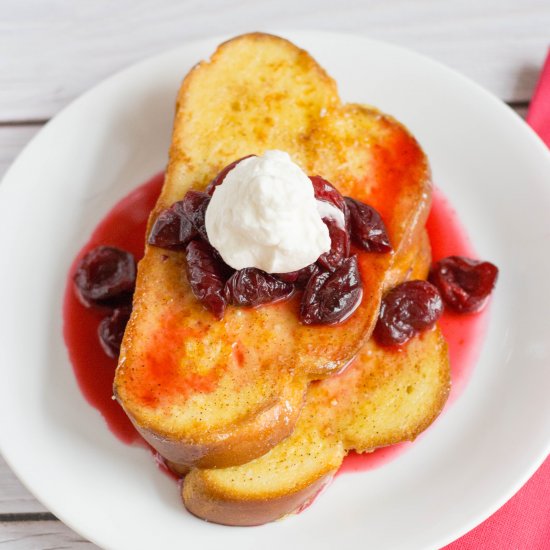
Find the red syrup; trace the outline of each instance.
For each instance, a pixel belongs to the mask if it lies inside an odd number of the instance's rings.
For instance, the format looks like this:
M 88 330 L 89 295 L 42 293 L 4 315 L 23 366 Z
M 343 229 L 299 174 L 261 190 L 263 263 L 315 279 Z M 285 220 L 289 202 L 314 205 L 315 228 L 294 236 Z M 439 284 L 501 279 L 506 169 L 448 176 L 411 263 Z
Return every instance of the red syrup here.
M 446 309 L 439 323 L 448 344 L 450 358 L 452 386 L 446 408 L 461 394 L 478 359 L 486 331 L 488 319 L 488 306 L 480 312 L 472 314 L 457 314 Z M 426 225 L 432 249 L 432 261 L 435 262 L 447 256 L 454 255 L 477 258 L 476 254 L 465 230 L 462 226 L 456 212 L 442 192 L 437 187 L 434 191 L 431 211 Z M 413 442 L 405 442 L 382 448 L 370 453 L 359 454 L 352 452 L 346 457 L 338 473 L 356 472 L 375 469 L 391 461 L 410 448 Z
M 136 189 L 116 204 L 99 224 L 72 264 L 66 286 L 64 302 L 64 338 L 79 386 L 87 401 L 102 414 L 111 432 L 124 443 L 141 445 L 150 448 L 160 469 L 172 477 L 176 478 L 156 452 L 148 446 L 137 432 L 118 403 L 112 399 L 112 385 L 117 361 L 106 356 L 99 343 L 97 336 L 97 327 L 106 312 L 84 307 L 76 298 L 73 289 L 72 276 L 79 260 L 91 249 L 99 245 L 113 245 L 129 251 L 139 260 L 143 256 L 145 234 L 148 216 L 155 204 L 163 183 L 162 172 Z M 449 345 L 451 364 L 452 386 L 449 404 L 461 393 L 478 358 L 487 323 L 487 307 L 482 312 L 475 314 L 459 315 L 446 311 L 440 321 L 440 325 Z M 436 188 L 427 227 L 431 243 L 433 262 L 450 255 L 477 257 L 456 213 L 443 194 Z M 408 449 L 414 443 L 406 442 L 363 454 L 352 452 L 347 456 L 338 473 L 371 470 L 386 464 Z
M 79 260 L 90 250 L 99 245 L 112 245 L 131 252 L 138 261 L 144 254 L 144 238 L 148 216 L 157 201 L 165 175 L 159 174 L 133 191 L 116 204 L 98 225 L 87 242 L 76 257 L 70 269 L 65 291 L 63 313 L 64 321 L 63 326 L 64 338 L 77 381 L 86 401 L 101 413 L 112 433 L 125 443 L 129 444 L 134 443 L 146 445 L 118 403 L 112 399 L 112 387 L 117 361 L 107 356 L 102 349 L 97 336 L 98 324 L 108 312 L 84 307 L 75 296 L 72 278 Z
M 480 354 L 489 320 L 489 303 L 481 312 L 470 314 L 457 314 L 447 309 L 440 320 L 440 326 L 448 344 L 450 357 L 452 386 L 447 406 L 455 400 L 463 391 Z M 464 229 L 461 224 L 457 214 L 441 191 L 435 189 L 432 208 L 427 223 L 427 228 L 432 249 L 432 261 L 434 262 L 451 255 L 457 255 L 476 259 L 477 255 Z

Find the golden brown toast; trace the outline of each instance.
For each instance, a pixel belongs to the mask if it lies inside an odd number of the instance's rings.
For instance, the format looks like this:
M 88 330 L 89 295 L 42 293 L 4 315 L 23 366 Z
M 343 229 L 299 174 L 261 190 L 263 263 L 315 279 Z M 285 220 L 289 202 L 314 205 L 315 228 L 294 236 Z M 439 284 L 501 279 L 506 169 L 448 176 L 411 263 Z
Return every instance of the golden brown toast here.
M 124 337 L 114 385 L 114 394 L 144 438 L 167 459 L 182 466 L 219 467 L 241 464 L 263 454 L 293 432 L 309 382 L 329 376 L 343 369 L 370 337 L 378 312 L 381 295 L 394 263 L 418 238 L 428 212 L 431 192 L 430 175 L 426 158 L 416 141 L 397 121 L 372 109 L 340 102 L 334 82 L 307 53 L 281 38 L 258 33 L 241 36 L 221 45 L 209 61 L 201 62 L 186 77 L 179 92 L 168 168 L 162 193 L 150 219 L 150 227 L 161 210 L 181 199 L 189 189 L 202 190 L 221 168 L 238 158 L 270 149 L 285 150 L 309 175 L 320 175 L 332 182 L 340 191 L 377 208 L 385 222 L 395 254 L 358 253 L 364 290 L 361 304 L 349 320 L 337 326 L 306 327 L 298 321 L 298 299 L 254 309 L 228 307 L 224 319 L 219 322 L 194 298 L 185 275 L 185 255 L 148 246 L 139 265 L 133 312 Z
M 412 339 L 399 351 L 379 347 L 372 339 L 365 345 L 352 365 L 342 374 L 310 385 L 306 402 L 293 434 L 263 456 L 241 466 L 212 470 L 193 469 L 184 480 L 182 493 L 185 506 L 196 516 L 218 523 L 232 525 L 257 525 L 280 518 L 305 506 L 332 477 L 350 449 L 365 452 L 406 440 L 412 440 L 437 417 L 447 398 L 450 381 L 447 347 L 439 329 L 435 328 Z M 425 278 L 430 255 L 425 252 L 425 244 L 421 244 L 421 249 L 415 260 L 415 268 L 409 275 L 411 279 Z

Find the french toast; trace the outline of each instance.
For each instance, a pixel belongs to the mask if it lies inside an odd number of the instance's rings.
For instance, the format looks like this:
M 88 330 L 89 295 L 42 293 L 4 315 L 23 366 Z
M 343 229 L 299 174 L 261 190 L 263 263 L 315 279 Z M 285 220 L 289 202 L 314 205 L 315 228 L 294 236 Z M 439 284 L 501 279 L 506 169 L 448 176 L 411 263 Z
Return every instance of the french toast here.
M 359 307 L 348 320 L 337 326 L 304 326 L 298 321 L 298 298 L 256 309 L 228 307 L 224 319 L 217 321 L 194 297 L 185 275 L 185 254 L 147 246 L 139 266 L 132 314 L 124 336 L 114 384 L 114 394 L 141 435 L 166 459 L 181 467 L 221 468 L 246 463 L 264 454 L 293 433 L 310 381 L 326 378 L 343 370 L 370 337 L 377 317 L 383 290 L 391 283 L 394 264 L 420 237 L 429 208 L 431 193 L 429 165 L 419 145 L 401 124 L 376 110 L 353 104 L 341 104 L 334 82 L 309 55 L 286 40 L 266 34 L 257 33 L 240 36 L 220 46 L 210 60 L 198 64 L 185 78 L 178 94 L 170 157 L 162 192 L 149 221 L 149 229 L 160 212 L 184 196 L 189 189 L 203 190 L 221 168 L 238 158 L 272 149 L 286 150 L 308 175 L 322 175 L 342 192 L 376 208 L 384 220 L 394 253 L 380 254 L 357 251 L 364 293 Z
M 185 477 L 182 488 L 183 500 L 189 511 L 201 518 L 218 523 L 232 525 L 257 525 L 278 519 L 307 505 L 330 480 L 350 450 L 365 452 L 407 440 L 412 440 L 436 418 L 445 403 L 450 387 L 449 363 L 446 343 L 436 325 L 429 331 L 416 336 L 401 349 L 395 350 L 381 347 L 372 339 L 365 345 L 351 366 L 340 375 L 311 384 L 303 410 L 292 435 L 263 456 L 243 465 L 222 469 L 194 469 Z M 426 277 L 430 256 L 425 240 L 414 249 L 414 269 L 407 273 L 408 278 L 417 279 Z

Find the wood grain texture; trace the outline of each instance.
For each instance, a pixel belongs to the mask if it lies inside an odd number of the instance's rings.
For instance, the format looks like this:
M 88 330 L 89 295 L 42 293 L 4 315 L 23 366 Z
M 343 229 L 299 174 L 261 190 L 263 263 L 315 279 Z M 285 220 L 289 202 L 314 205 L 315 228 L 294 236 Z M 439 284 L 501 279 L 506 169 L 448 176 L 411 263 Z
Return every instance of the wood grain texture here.
M 51 0 L 46 3 L 39 0 L 3 0 L 0 4 L 0 179 L 18 153 L 40 128 L 40 124 L 18 126 L 19 121 L 46 120 L 83 92 L 107 76 L 147 56 L 208 36 L 278 28 L 310 28 L 352 32 L 405 46 L 445 63 L 472 78 L 506 101 L 526 102 L 530 97 L 550 41 L 550 3 L 546 0 L 446 0 L 341 0 L 280 0 L 276 2 L 245 0 L 119 0 L 111 2 Z M 97 549 L 60 522 L 43 515 L 47 511 L 22 485 L 0 457 L 0 518 L 8 521 L 0 521 L 0 547 L 12 550 L 74 548 Z M 524 106 L 515 109 L 522 117 L 527 110 Z
M 546 0 L 446 0 L 341 0 L 280 0 L 276 2 L 241 0 L 178 1 L 174 0 L 121 0 L 110 2 L 52 0 L 45 2 L 38 0 L 3 0 L 0 6 L 0 88 L 0 122 L 49 118 L 77 96 L 107 76 L 136 61 L 192 40 L 220 34 L 235 34 L 252 30 L 310 28 L 352 32 L 396 43 L 428 55 L 462 72 L 507 101 L 525 101 L 530 97 L 550 39 L 550 2 Z
M 2 458 L 0 456 L 0 515 L 5 514 L 38 513 L 48 512 L 30 493 L 19 481 Z
M 93 550 L 99 547 L 83 539 L 59 521 L 26 521 L 24 522 L 12 522 L 0 523 L 0 548 L 8 550 L 59 550 L 63 549 L 80 550 Z
M 527 117 L 528 107 L 526 106 L 518 106 L 520 107 L 515 107 L 513 108 L 516 113 L 525 120 L 526 115 Z

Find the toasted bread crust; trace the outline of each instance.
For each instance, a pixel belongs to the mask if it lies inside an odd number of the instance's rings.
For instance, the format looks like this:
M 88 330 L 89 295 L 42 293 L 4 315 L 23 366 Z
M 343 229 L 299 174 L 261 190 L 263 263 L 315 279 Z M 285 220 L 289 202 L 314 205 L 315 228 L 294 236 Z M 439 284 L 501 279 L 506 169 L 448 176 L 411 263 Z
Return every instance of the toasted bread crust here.
M 300 489 L 268 500 L 235 498 L 218 492 L 194 469 L 188 476 L 188 480 L 182 487 L 184 501 L 188 510 L 193 514 L 202 519 L 206 518 L 212 522 L 224 525 L 235 526 L 252 526 L 259 525 L 279 519 L 285 515 L 306 507 L 323 489 L 332 479 L 336 471 L 334 469 Z
M 303 475 L 300 464 L 284 460 L 288 449 L 280 451 L 279 446 L 299 448 L 312 421 L 316 421 L 324 413 L 313 405 L 306 406 L 292 436 L 266 454 L 250 463 L 251 475 L 258 477 L 267 472 L 280 474 L 279 480 L 292 470 L 293 474 L 285 483 L 249 488 L 239 482 L 247 465 L 218 470 L 206 470 L 194 469 L 185 477 L 182 487 L 182 499 L 188 511 L 199 518 L 226 525 L 251 526 L 276 520 L 305 508 L 324 486 L 328 484 L 340 466 L 348 451 L 369 452 L 379 448 L 405 441 L 412 441 L 435 420 L 443 408 L 449 394 L 450 384 L 447 349 L 446 344 L 438 329 L 424 337 L 424 344 L 418 342 L 423 339 L 417 337 L 412 345 L 416 347 L 414 357 L 430 353 L 427 348 L 431 348 L 435 356 L 430 360 L 435 369 L 431 374 L 435 380 L 435 387 L 429 399 L 424 402 L 421 417 L 411 424 L 405 419 L 401 419 L 401 426 L 385 426 L 374 410 L 371 427 L 360 439 L 353 432 L 353 426 L 347 426 L 347 430 L 337 431 L 337 436 L 346 442 L 339 441 L 331 436 L 327 438 L 333 446 L 326 455 L 318 457 L 318 468 Z M 382 359 L 372 374 L 373 379 L 370 391 L 375 394 L 386 394 L 385 398 L 391 400 L 396 398 L 396 394 L 387 390 L 404 369 L 411 369 L 411 364 L 405 366 L 386 362 Z M 371 341 L 366 347 L 374 357 L 372 364 L 376 366 L 377 354 L 384 353 Z M 421 369 L 412 380 L 422 388 L 421 376 L 426 372 Z M 330 384 L 331 378 L 318 383 L 322 385 Z M 304 454 L 309 453 L 313 447 L 305 446 Z M 330 409 L 330 401 L 324 405 Z M 407 386 L 402 385 L 400 389 L 406 390 Z M 424 347 L 424 351 L 418 351 L 420 346 Z M 386 368 L 381 368 L 385 362 Z
M 301 403 L 297 406 L 292 406 L 290 401 L 285 399 L 284 393 L 280 399 L 268 405 L 264 411 L 243 420 L 242 426 L 235 426 L 231 434 L 220 434 L 216 441 L 216 434 L 208 434 L 208 440 L 183 440 L 174 441 L 170 439 L 161 437 L 151 430 L 145 429 L 134 422 L 134 425 L 144 439 L 164 457 L 174 464 L 174 470 L 181 469 L 186 470 L 189 463 L 201 468 L 222 468 L 247 462 L 251 456 L 256 457 L 264 454 L 281 441 L 290 435 L 297 421 L 301 407 Z M 299 398 L 303 398 L 303 394 L 300 390 Z
M 281 518 L 308 504 L 321 486 L 331 478 L 350 449 L 365 452 L 407 440 L 413 440 L 435 420 L 446 402 L 450 387 L 450 375 L 447 345 L 437 327 L 416 337 L 399 351 L 379 347 L 372 340 L 366 344 L 353 364 L 343 374 L 311 385 L 303 411 L 292 435 L 265 455 L 245 465 L 219 470 L 192 470 L 183 482 L 182 495 L 186 508 L 197 517 L 228 525 L 252 525 Z M 425 233 L 402 261 L 401 277 L 416 279 L 426 277 L 430 261 L 429 242 Z M 396 270 L 394 281 L 400 277 Z
M 308 173 L 325 176 L 345 194 L 375 205 L 386 222 L 395 255 L 358 253 L 364 291 L 362 303 L 350 319 L 337 327 L 305 327 L 298 322 L 298 300 L 256 309 L 228 308 L 223 321 L 216 321 L 193 296 L 185 276 L 185 255 L 147 246 L 144 259 L 140 262 L 132 316 L 124 337 L 114 385 L 114 394 L 142 435 L 169 460 L 179 464 L 202 467 L 238 465 L 261 455 L 292 433 L 310 381 L 330 376 L 345 367 L 361 348 L 373 329 L 383 290 L 395 259 L 418 238 L 429 209 L 431 190 L 429 165 L 418 143 L 399 123 L 375 110 L 357 105 L 341 105 L 334 82 L 307 53 L 283 39 L 255 32 L 222 44 L 209 61 L 201 63 L 186 76 L 179 93 L 169 163 L 164 188 L 150 220 L 151 224 L 161 210 L 182 197 L 189 188 L 202 189 L 220 168 L 237 158 L 275 148 L 286 150 Z M 235 345 L 244 349 L 242 364 L 234 356 Z

